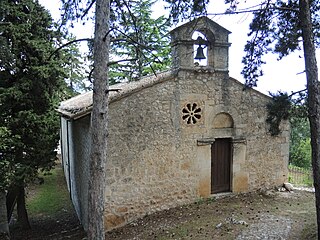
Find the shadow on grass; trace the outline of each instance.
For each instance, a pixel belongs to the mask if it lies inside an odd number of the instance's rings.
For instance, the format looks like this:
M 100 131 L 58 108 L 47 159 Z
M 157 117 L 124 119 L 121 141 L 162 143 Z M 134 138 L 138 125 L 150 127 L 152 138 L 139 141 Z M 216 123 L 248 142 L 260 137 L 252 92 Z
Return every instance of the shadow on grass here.
M 61 167 L 57 167 L 52 170 L 49 174 L 40 176 L 45 180 L 43 184 L 35 186 L 36 188 L 30 191 L 32 196 L 29 199 L 27 196 L 27 206 L 28 212 L 30 217 L 36 216 L 40 214 L 42 215 L 53 216 L 62 211 L 66 211 L 73 210 L 71 201 L 70 200 L 70 196 L 68 191 L 66 185 Z
M 24 230 L 20 229 L 15 220 L 15 215 L 13 219 L 10 225 L 11 235 L 11 239 L 31 239 L 35 240 L 46 239 L 83 239 L 86 235 L 81 225 L 78 220 L 71 202 L 69 193 L 66 184 L 62 168 L 59 165 L 48 174 L 42 176 L 44 179 L 44 183 L 40 185 L 32 185 L 27 190 L 28 194 L 26 200 L 27 209 L 31 226 L 31 230 Z

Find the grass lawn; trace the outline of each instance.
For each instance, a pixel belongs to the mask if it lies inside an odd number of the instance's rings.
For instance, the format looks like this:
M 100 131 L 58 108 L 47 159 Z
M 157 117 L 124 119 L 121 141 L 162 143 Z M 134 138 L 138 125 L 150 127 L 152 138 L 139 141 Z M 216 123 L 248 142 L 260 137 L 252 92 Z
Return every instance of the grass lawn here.
M 316 239 L 316 215 L 314 193 L 300 191 L 288 192 L 282 192 L 272 191 L 269 195 L 262 192 L 256 192 L 234 195 L 219 199 L 202 199 L 195 203 L 152 214 L 106 234 L 106 239 L 113 240 L 139 239 L 144 240 L 156 239 L 161 240 L 177 239 L 192 240 L 202 240 L 213 239 L 218 240 L 235 239 L 243 233 L 243 239 L 251 234 L 255 234 L 255 239 L 261 238 L 260 234 L 272 237 L 276 235 L 285 239 Z M 32 229 L 27 231 L 19 229 L 12 229 L 11 240 L 21 240 L 30 239 L 34 240 L 67 239 L 77 240 L 86 239 L 86 234 L 83 230 L 72 207 L 61 167 L 57 167 L 48 175 L 44 176 L 44 184 L 34 186 L 29 191 L 27 206 Z M 291 228 L 289 233 L 284 233 L 287 228 Z M 246 224 L 237 224 L 240 220 Z
M 63 171 L 61 166 L 57 165 L 49 174 L 40 176 L 44 178 L 44 183 L 40 185 L 36 184 L 30 185 L 27 189 L 26 207 L 27 207 L 29 219 L 32 229 L 26 230 L 19 228 L 15 221 L 12 222 L 10 233 L 11 235 L 11 240 L 24 240 L 28 239 L 37 240 L 65 239 L 74 240 L 78 240 L 85 239 L 86 234 L 81 226 L 73 208 L 67 188 Z
M 44 183 L 36 186 L 32 186 L 26 201 L 28 212 L 30 217 L 38 215 L 54 215 L 59 212 L 72 208 L 70 198 L 69 192 L 67 190 L 66 183 L 64 179 L 63 172 L 62 168 L 59 166 L 54 169 L 50 171 L 50 174 L 42 175 L 44 179 Z

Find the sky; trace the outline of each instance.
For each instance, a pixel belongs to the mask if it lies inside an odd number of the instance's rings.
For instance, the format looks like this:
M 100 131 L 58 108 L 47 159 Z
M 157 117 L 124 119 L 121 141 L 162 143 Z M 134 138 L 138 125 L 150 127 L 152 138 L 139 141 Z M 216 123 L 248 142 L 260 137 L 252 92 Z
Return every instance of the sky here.
M 278 91 L 284 91 L 289 93 L 305 89 L 306 81 L 306 77 L 304 73 L 304 65 L 303 52 L 295 52 L 277 62 L 277 55 L 273 54 L 268 55 L 263 59 L 267 62 L 263 67 L 264 76 L 260 77 L 256 89 L 266 94 L 270 92 L 274 93 Z M 229 49 L 229 75 L 234 78 L 242 82 L 245 82 L 241 74 L 240 74 L 243 67 L 241 62 L 242 58 L 245 54 L 243 50 L 246 41 L 250 39 L 246 36 L 249 30 L 249 24 L 252 18 L 251 14 L 247 13 L 246 14 L 228 15 L 208 16 L 215 22 L 232 32 L 229 36 L 229 41 L 232 45 Z M 74 24 L 74 27 L 71 32 L 78 38 L 89 38 L 93 36 L 93 25 L 89 23 L 83 25 L 79 22 Z M 59 19 L 60 15 L 59 9 L 60 5 L 59 0 L 38 0 L 45 8 L 49 10 L 54 19 Z M 224 3 L 224 0 L 211 0 L 209 4 L 208 11 L 210 13 L 221 13 L 225 11 L 227 7 Z M 152 16 L 157 17 L 166 13 L 163 4 L 159 1 L 154 7 L 155 10 Z M 320 51 L 317 49 L 318 68 L 320 68 Z M 250 4 L 255 5 L 260 0 L 250 0 Z M 249 6 L 247 2 L 246 7 Z

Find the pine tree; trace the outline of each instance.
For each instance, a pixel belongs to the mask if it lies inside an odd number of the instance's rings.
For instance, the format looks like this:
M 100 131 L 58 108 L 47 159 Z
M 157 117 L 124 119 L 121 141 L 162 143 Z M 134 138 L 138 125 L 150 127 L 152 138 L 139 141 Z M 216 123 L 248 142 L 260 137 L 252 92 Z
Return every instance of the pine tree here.
M 80 47 L 78 42 L 74 43 L 69 45 L 65 47 L 61 50 L 63 59 L 61 59 L 64 63 L 63 69 L 65 69 L 67 76 L 65 80 L 67 84 L 68 93 L 71 97 L 79 93 L 91 90 L 92 84 L 87 81 L 86 71 L 85 58 L 80 51 L 79 47 Z M 73 34 L 62 37 L 63 40 L 69 42 L 77 40 Z
M 318 233 L 318 237 L 320 240 L 320 143 L 319 139 L 320 133 L 320 93 L 318 77 L 318 71 L 315 50 L 317 45 L 319 48 L 320 32 L 320 6 L 318 0 L 292 0 L 288 1 L 278 0 L 274 2 L 266 0 L 261 2 L 258 9 L 250 9 L 254 13 L 254 17 L 250 25 L 249 40 L 245 47 L 246 55 L 243 59 L 244 67 L 242 73 L 246 80 L 247 87 L 253 87 L 257 85 L 259 77 L 263 75 L 262 66 L 266 62 L 262 59 L 265 54 L 270 52 L 279 54 L 280 59 L 297 50 L 303 50 L 303 55 L 305 62 L 306 81 L 307 85 L 306 98 L 306 103 L 307 115 L 310 125 L 310 130 L 312 154 L 312 163 L 316 202 Z M 237 9 L 238 0 L 226 0 L 231 6 L 228 13 L 234 13 Z M 283 109 L 279 109 L 280 116 L 270 116 L 279 124 Z M 278 97 L 282 97 L 284 93 L 280 93 Z M 288 102 L 288 99 L 283 100 Z
M 7 143 L 0 142 L 0 157 L 1 165 L 5 167 L 5 180 L 0 183 L 0 188 L 16 194 L 18 209 L 18 220 L 25 229 L 30 227 L 26 210 L 24 189 L 27 184 L 38 177 L 39 170 L 50 170 L 55 164 L 56 154 L 55 150 L 59 137 L 59 125 L 58 116 L 54 113 L 58 102 L 59 91 L 65 86 L 63 80 L 65 73 L 62 67 L 64 63 L 56 56 L 49 59 L 50 54 L 54 51 L 55 40 L 57 36 L 53 30 L 52 20 L 48 12 L 36 1 L 31 0 L 17 1 L 4 0 L 0 2 L 0 20 L 5 24 L 0 24 L 0 128 L 8 141 Z
M 6 127 L 0 127 L 0 239 L 6 239 L 9 234 L 9 227 L 7 218 L 6 195 L 6 191 L 10 184 L 13 179 L 14 162 L 11 154 L 10 147 L 12 143 L 18 140 L 14 137 Z
M 153 0 L 145 0 L 141 1 L 130 1 L 130 11 L 125 11 L 121 8 L 117 8 L 119 11 L 112 11 L 111 19 L 112 37 L 114 41 L 111 44 L 111 50 L 110 52 L 114 59 L 110 62 L 120 60 L 120 62 L 110 65 L 110 75 L 109 80 L 111 84 L 119 82 L 136 80 L 143 76 L 153 74 L 159 71 L 167 69 L 170 65 L 170 51 L 168 34 L 169 22 L 164 16 L 154 19 L 151 16 L 152 13 L 151 8 L 155 1 Z

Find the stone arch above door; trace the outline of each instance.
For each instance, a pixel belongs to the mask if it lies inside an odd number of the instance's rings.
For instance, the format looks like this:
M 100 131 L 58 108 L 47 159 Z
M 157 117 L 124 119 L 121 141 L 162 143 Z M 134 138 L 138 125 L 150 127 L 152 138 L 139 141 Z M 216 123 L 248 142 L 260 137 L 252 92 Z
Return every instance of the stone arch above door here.
M 234 122 L 232 116 L 230 114 L 223 112 L 219 113 L 214 117 L 212 124 L 212 127 L 215 129 L 229 128 L 233 128 L 234 126 Z
M 243 123 L 241 117 L 241 115 L 236 108 L 220 104 L 217 105 L 213 102 L 207 101 L 206 106 L 206 113 L 204 117 L 205 119 L 205 126 L 207 130 L 208 137 L 210 138 L 215 137 L 213 138 L 220 137 L 230 137 L 234 138 L 242 134 L 242 129 Z

